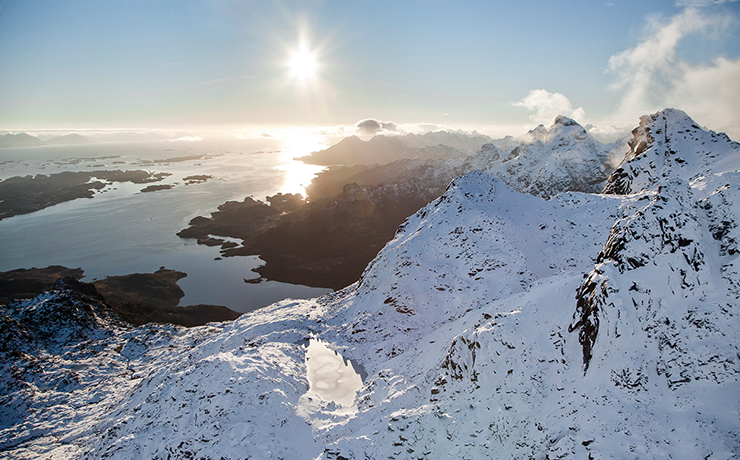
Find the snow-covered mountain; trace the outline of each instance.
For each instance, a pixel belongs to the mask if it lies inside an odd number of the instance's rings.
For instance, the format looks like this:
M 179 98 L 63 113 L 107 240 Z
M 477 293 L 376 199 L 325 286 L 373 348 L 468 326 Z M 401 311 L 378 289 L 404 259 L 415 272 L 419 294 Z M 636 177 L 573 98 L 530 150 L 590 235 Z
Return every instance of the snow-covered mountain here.
M 601 144 L 590 136 L 583 127 L 573 120 L 559 115 L 548 130 L 542 124 L 515 141 L 507 139 L 508 148 L 501 150 L 493 143 L 485 143 L 476 154 L 463 156 L 447 155 L 433 156 L 431 152 L 439 151 L 446 146 L 441 145 L 428 150 L 426 155 L 398 160 L 382 165 L 370 167 L 354 172 L 359 167 L 330 170 L 321 174 L 309 188 L 310 199 L 330 197 L 338 193 L 346 183 L 356 183 L 365 188 L 368 195 L 382 195 L 385 189 L 413 188 L 423 190 L 424 198 L 437 198 L 455 177 L 477 170 L 485 171 L 502 179 L 516 190 L 546 198 L 563 191 L 600 192 L 607 178 L 613 169 L 609 161 L 610 151 L 616 146 Z M 343 171 L 353 171 L 350 175 Z
M 570 191 L 597 192 L 601 190 L 604 181 L 611 171 L 609 164 L 608 148 L 591 137 L 582 126 L 570 118 L 558 115 L 549 129 L 540 125 L 523 136 L 519 143 L 509 150 L 501 151 L 492 144 L 486 144 L 477 155 L 470 157 L 463 168 L 470 170 L 483 170 L 502 178 L 510 185 L 517 190 L 546 198 L 565 190 Z
M 132 328 L 102 320 L 54 321 L 56 333 L 29 342 L 37 312 L 65 311 L 63 317 L 107 318 L 104 304 L 64 301 L 86 287 L 57 284 L 57 289 L 3 309 L 2 363 L 3 383 L 0 446 L 8 458 L 382 458 L 740 458 L 740 275 L 737 268 L 740 206 L 740 145 L 721 134 L 703 131 L 682 111 L 667 110 L 642 118 L 623 164 L 610 176 L 603 194 L 568 192 L 544 198 L 521 193 L 487 171 L 474 171 L 454 180 L 443 195 L 407 220 L 354 286 L 314 300 L 284 301 L 228 322 L 190 329 L 159 326 Z M 364 384 L 351 407 L 323 400 L 307 384 L 306 349 L 310 338 L 317 338 L 365 370 Z M 569 138 L 557 154 L 566 157 L 585 150 Z M 537 134 L 546 137 L 575 128 L 566 122 Z M 536 155 L 541 138 L 519 152 Z

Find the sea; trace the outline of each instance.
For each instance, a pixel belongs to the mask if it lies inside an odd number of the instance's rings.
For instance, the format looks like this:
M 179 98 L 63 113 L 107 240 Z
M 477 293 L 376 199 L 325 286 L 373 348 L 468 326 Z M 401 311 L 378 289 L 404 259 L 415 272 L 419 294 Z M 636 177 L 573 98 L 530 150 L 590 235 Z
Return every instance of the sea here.
M 154 184 L 111 183 L 93 197 L 64 202 L 39 211 L 0 220 L 0 271 L 56 265 L 84 269 L 84 281 L 92 281 L 112 276 L 134 273 L 152 273 L 162 267 L 184 272 L 188 275 L 177 283 L 185 293 L 180 306 L 202 304 L 223 305 L 239 312 L 248 312 L 286 298 L 314 298 L 331 290 L 270 281 L 253 284 L 243 281 L 259 277 L 252 269 L 264 263 L 257 256 L 220 258 L 219 247 L 200 246 L 193 239 L 182 239 L 175 235 L 197 216 L 208 216 L 226 201 L 241 201 L 248 196 L 261 200 L 277 193 L 305 193 L 305 187 L 322 168 L 294 160 L 299 157 L 328 146 L 337 139 L 297 132 L 293 135 L 206 139 L 191 136 L 174 139 L 142 142 L 97 143 L 0 149 L 0 181 L 11 177 L 41 174 L 47 175 L 65 171 L 142 170 L 172 174 Z M 205 182 L 187 184 L 184 178 L 196 175 L 213 176 Z M 146 185 L 173 185 L 170 189 L 142 193 Z

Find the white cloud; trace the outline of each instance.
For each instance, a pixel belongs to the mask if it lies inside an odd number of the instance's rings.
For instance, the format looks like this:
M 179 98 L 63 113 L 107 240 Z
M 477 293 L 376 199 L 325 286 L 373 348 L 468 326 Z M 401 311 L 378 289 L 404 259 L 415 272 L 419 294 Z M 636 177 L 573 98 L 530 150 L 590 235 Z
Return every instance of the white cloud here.
M 582 124 L 586 121 L 584 108 L 580 107 L 573 109 L 571 102 L 567 97 L 560 93 L 551 93 L 543 89 L 531 90 L 528 95 L 521 101 L 512 104 L 519 107 L 524 107 L 535 112 L 529 118 L 537 123 L 548 125 L 551 124 L 557 115 L 563 115 L 572 118 Z
M 684 110 L 697 121 L 716 131 L 725 131 L 734 139 L 740 139 L 740 60 L 731 60 L 721 57 L 709 65 L 693 66 L 684 63 L 680 65 L 680 77 L 676 78 L 672 89 L 666 99 L 667 105 L 679 107 Z
M 359 135 L 373 135 L 388 132 L 398 133 L 399 127 L 393 122 L 384 122 L 374 119 L 366 119 L 357 123 L 355 126 Z
M 620 122 L 636 122 L 639 116 L 669 107 L 682 109 L 697 120 L 715 130 L 723 130 L 735 138 L 740 137 L 740 84 L 740 60 L 717 58 L 712 63 L 692 64 L 677 57 L 677 51 L 683 38 L 693 34 L 703 34 L 710 36 L 728 27 L 732 18 L 728 16 L 706 16 L 694 8 L 687 8 L 680 14 L 675 16 L 666 24 L 651 22 L 647 37 L 635 47 L 612 56 L 607 69 L 616 75 L 616 80 L 609 88 L 620 95 L 621 101 L 614 119 Z
M 739 0 L 679 0 L 676 2 L 676 6 L 687 7 L 701 7 L 708 6 L 716 4 L 721 4 L 734 2 Z

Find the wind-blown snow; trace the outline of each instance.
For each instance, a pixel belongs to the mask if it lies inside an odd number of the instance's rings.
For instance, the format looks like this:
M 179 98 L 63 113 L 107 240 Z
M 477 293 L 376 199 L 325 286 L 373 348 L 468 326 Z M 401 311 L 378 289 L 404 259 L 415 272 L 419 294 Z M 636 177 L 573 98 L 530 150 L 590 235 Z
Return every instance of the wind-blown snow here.
M 740 354 L 738 249 L 740 204 L 740 146 L 723 135 L 701 130 L 683 111 L 667 110 L 642 119 L 626 158 L 607 183 L 604 193 L 555 193 L 552 182 L 526 179 L 550 199 L 520 193 L 488 172 L 473 172 L 454 180 L 444 195 L 408 219 L 355 285 L 318 299 L 281 302 L 226 323 L 187 330 L 152 326 L 132 329 L 110 323 L 94 323 L 109 332 L 48 346 L 40 339 L 13 356 L 13 349 L 34 326 L 23 313 L 68 295 L 63 285 L 33 301 L 9 306 L 5 313 L 2 342 L 4 386 L 0 441 L 6 457 L 127 458 L 712 458 L 740 458 Z M 306 345 L 309 338 L 321 338 L 330 349 L 363 366 L 368 375 L 351 408 L 312 396 L 307 379 Z M 551 129 L 532 132 L 540 138 L 579 128 L 563 119 Z M 555 182 L 599 167 L 556 172 Z M 570 136 L 558 155 L 566 156 L 581 146 Z M 64 376 L 72 385 L 49 384 Z M 91 311 L 104 316 L 101 305 Z M 588 185 L 588 173 L 578 178 Z

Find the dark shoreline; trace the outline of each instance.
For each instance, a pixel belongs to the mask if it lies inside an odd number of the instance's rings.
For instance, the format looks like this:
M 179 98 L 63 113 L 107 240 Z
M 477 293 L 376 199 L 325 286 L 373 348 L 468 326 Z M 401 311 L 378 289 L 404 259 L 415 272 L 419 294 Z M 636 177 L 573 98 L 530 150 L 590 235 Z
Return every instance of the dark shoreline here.
M 245 256 L 258 256 L 266 263 L 254 270 L 262 279 L 322 288 L 341 289 L 359 280 L 364 270 L 407 218 L 441 194 L 452 178 L 443 177 L 437 181 L 414 177 L 418 167 L 415 162 L 400 160 L 400 171 L 394 164 L 372 167 L 357 166 L 333 168 L 319 174 L 307 188 L 309 199 L 293 194 L 279 194 L 268 197 L 264 203 L 247 196 L 242 202 L 230 201 L 223 204 L 208 217 L 200 216 L 190 220 L 189 227 L 177 233 L 178 237 L 195 239 L 200 244 L 220 247 L 222 257 Z M 218 237 L 242 239 L 241 246 Z M 430 169 L 425 162 L 420 167 L 425 172 Z

